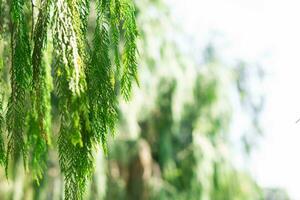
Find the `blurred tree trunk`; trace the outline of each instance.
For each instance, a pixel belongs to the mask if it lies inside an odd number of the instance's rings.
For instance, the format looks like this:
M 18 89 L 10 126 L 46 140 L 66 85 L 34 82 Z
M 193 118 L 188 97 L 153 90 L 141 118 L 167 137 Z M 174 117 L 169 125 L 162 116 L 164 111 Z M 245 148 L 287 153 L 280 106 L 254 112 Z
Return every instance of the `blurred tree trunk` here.
M 151 177 L 152 173 L 152 169 L 153 163 L 151 154 L 151 150 L 149 144 L 144 140 L 138 140 L 137 143 L 137 152 L 133 157 L 132 161 L 129 166 L 129 175 L 127 183 L 127 199 L 130 200 L 141 200 L 139 199 L 148 200 L 149 198 L 149 191 L 147 188 L 147 183 Z

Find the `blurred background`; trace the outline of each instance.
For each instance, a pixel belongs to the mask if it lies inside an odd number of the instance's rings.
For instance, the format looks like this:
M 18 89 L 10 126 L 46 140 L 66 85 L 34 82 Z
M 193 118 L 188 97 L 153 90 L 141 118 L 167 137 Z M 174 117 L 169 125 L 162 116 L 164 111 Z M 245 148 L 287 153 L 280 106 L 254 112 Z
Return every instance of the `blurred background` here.
M 136 0 L 136 14 L 140 33 L 139 42 L 139 72 L 140 86 L 134 89 L 132 100 L 128 103 L 122 102 L 119 112 L 120 119 L 116 136 L 110 140 L 108 157 L 104 156 L 101 148 L 97 153 L 96 171 L 89 184 L 85 199 L 96 200 L 114 200 L 118 199 L 143 200 L 166 200 L 300 200 L 300 157 L 300 123 L 295 123 L 300 117 L 300 97 L 298 93 L 300 82 L 300 38 L 299 13 L 300 4 L 299 0 L 189 0 L 181 1 L 169 0 Z M 49 152 L 48 171 L 38 185 L 23 169 L 22 164 L 15 169 L 16 174 L 13 180 L 6 180 L 4 170 L 0 168 L 0 200 L 13 199 L 41 199 L 54 200 L 61 199 L 63 190 L 56 149 L 52 147 Z M 53 123 L 57 124 L 54 101 Z M 54 124 L 53 129 L 54 137 L 58 130 Z

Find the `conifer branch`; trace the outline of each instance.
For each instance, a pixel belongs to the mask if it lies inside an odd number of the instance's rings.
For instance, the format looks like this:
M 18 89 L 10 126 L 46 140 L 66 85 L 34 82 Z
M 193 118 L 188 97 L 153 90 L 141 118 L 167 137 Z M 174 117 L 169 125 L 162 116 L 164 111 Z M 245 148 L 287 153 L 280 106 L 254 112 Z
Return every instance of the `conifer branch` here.
M 32 72 L 31 69 L 30 48 L 28 34 L 28 29 L 25 22 L 25 18 L 23 9 L 24 1 L 20 0 L 12 0 L 11 5 L 11 48 L 12 54 L 11 77 L 11 95 L 8 104 L 8 110 L 6 116 L 7 126 L 9 137 L 7 147 L 6 165 L 6 169 L 7 169 L 9 158 L 10 157 L 15 160 L 18 159 L 19 155 L 22 154 L 25 168 L 26 166 L 27 157 L 26 153 L 24 132 L 26 127 L 26 119 L 28 112 L 28 104 L 30 88 L 31 76 Z
M 53 89 L 58 101 L 60 124 L 59 135 L 57 141 L 60 167 L 64 177 L 65 199 L 83 199 L 86 185 L 94 170 L 94 159 L 93 154 L 99 145 L 102 145 L 104 151 L 107 155 L 107 138 L 109 134 L 113 135 L 117 118 L 117 108 L 118 104 L 115 83 L 120 84 L 122 94 L 127 101 L 130 97 L 133 79 L 137 82 L 137 49 L 136 44 L 137 32 L 133 2 L 129 0 L 97 0 L 97 17 L 93 45 L 88 44 L 87 36 L 90 0 L 41 0 L 41 6 L 35 24 L 32 24 L 33 34 L 28 29 L 31 25 L 25 19 L 25 15 L 33 20 L 33 15 L 24 9 L 25 0 L 11 0 L 10 10 L 11 20 L 11 64 L 10 79 L 11 91 L 5 119 L 1 117 L 4 113 L 2 109 L 2 102 L 0 101 L 0 164 L 5 164 L 7 170 L 9 157 L 16 161 L 22 154 L 25 168 L 28 164 L 33 175 L 37 180 L 41 178 L 46 167 L 48 148 L 50 144 L 52 75 L 54 80 Z M 53 42 L 54 51 L 50 56 L 53 60 L 53 71 L 47 61 L 45 48 L 50 41 Z M 2 135 L 6 127 L 8 134 L 7 150 L 5 157 Z M 119 50 L 124 39 L 123 53 Z M 47 35 L 51 35 L 51 39 L 47 40 Z M 51 27 L 53 34 L 48 34 Z M 91 50 L 87 50 L 87 46 L 91 46 Z M 32 36 L 31 41 L 28 35 Z M 33 47 L 31 52 L 31 42 Z
M 135 18 L 135 11 L 134 6 L 133 6 L 131 1 L 127 0 L 123 0 L 121 6 L 121 18 L 123 21 L 123 25 L 122 27 L 125 33 L 124 34 L 124 41 L 125 39 L 124 49 L 122 57 L 123 63 L 123 71 L 121 79 L 121 92 L 125 99 L 125 100 L 129 100 L 131 95 L 132 86 L 132 82 L 134 79 L 138 85 L 139 83 L 137 76 L 137 47 L 136 42 L 138 33 L 137 30 Z
M 5 166 L 6 160 L 5 154 L 5 150 L 3 136 L 5 123 L 3 115 L 3 98 L 1 94 L 0 97 L 0 165 Z M 0 82 L 1 84 L 1 80 Z
M 95 140 L 97 143 L 101 142 L 105 153 L 107 153 L 107 149 L 106 145 L 107 141 L 107 136 L 110 131 L 113 133 L 114 132 L 115 122 L 117 118 L 117 114 L 115 109 L 116 105 L 116 95 L 114 90 L 114 86 L 112 82 L 113 74 L 111 63 L 109 56 L 109 51 L 110 43 L 108 30 L 109 24 L 106 17 L 105 12 L 109 11 L 108 5 L 104 5 L 105 1 L 102 1 L 98 8 L 101 9 L 100 15 L 98 15 L 96 28 L 94 38 L 94 49 L 93 49 L 90 67 L 88 75 L 88 85 L 90 97 L 90 114 L 91 122 Z
M 117 77 L 115 78 L 119 78 L 118 75 L 119 76 L 121 65 L 119 48 L 120 36 L 120 19 L 121 15 L 120 10 L 120 1 L 118 0 L 111 0 L 110 5 L 110 24 L 111 30 L 110 28 L 111 41 L 113 52 L 114 58 L 114 62 L 116 66 L 116 72 Z
M 50 0 L 44 0 L 39 11 L 38 17 L 34 31 L 33 38 L 34 43 L 32 56 L 33 78 L 32 83 L 33 89 L 31 97 L 32 97 L 33 107 L 30 118 L 29 122 L 28 139 L 28 149 L 31 149 L 30 165 L 32 169 L 33 175 L 37 180 L 42 177 L 43 172 L 46 166 L 48 144 L 50 144 L 49 134 L 50 136 L 51 110 L 51 103 L 50 99 L 51 89 L 51 79 L 50 70 L 45 63 L 43 59 L 43 52 L 46 44 L 48 28 L 50 13 Z

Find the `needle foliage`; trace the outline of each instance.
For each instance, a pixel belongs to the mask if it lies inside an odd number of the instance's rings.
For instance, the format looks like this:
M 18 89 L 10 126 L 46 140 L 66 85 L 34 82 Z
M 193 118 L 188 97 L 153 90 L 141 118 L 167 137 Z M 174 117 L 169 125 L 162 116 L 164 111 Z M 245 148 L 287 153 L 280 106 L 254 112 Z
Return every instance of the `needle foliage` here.
M 86 185 L 94 170 L 94 153 L 100 145 L 107 154 L 107 139 L 109 134 L 114 134 L 115 124 L 117 119 L 118 93 L 121 93 L 125 100 L 130 100 L 133 81 L 138 83 L 137 72 L 137 47 L 136 42 L 138 34 L 135 18 L 135 9 L 132 0 L 60 0 L 38 0 L 34 1 L 22 0 L 0 0 L 1 11 L 0 16 L 1 43 L 6 47 L 1 54 L 0 64 L 1 76 L 1 88 L 5 88 L 5 70 L 9 71 L 9 79 L 10 85 L 8 90 L 1 89 L 0 104 L 0 164 L 5 167 L 7 175 L 16 163 L 22 159 L 26 170 L 30 171 L 37 181 L 41 179 L 47 165 L 48 148 L 54 144 L 58 149 L 59 161 L 64 180 L 65 199 L 83 199 Z M 59 126 L 58 134 L 54 134 L 52 126 L 53 105 L 52 98 L 58 100 Z M 95 5 L 96 19 L 90 17 L 91 4 Z M 95 27 L 92 41 L 88 37 L 89 27 Z

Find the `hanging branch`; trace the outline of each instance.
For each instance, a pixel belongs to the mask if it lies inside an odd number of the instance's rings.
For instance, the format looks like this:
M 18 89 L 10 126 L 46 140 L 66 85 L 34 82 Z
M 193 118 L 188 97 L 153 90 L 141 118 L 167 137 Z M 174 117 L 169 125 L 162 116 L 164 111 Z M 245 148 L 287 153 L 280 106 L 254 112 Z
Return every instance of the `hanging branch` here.
M 25 144 L 25 138 L 24 133 L 26 126 L 26 119 L 28 112 L 28 103 L 29 99 L 28 96 L 30 91 L 31 73 L 32 75 L 31 69 L 30 48 L 28 34 L 28 29 L 25 22 L 24 9 L 23 11 L 24 0 L 12 0 L 11 3 L 11 46 L 11 95 L 8 104 L 8 110 L 6 116 L 6 123 L 8 131 L 7 157 L 6 171 L 7 173 L 9 157 L 11 157 L 14 161 L 18 159 L 21 153 L 23 157 L 25 169 L 27 158 Z
M 123 66 L 123 72 L 121 80 L 121 92 L 125 99 L 125 100 L 129 100 L 130 98 L 132 87 L 132 80 L 135 80 L 137 84 L 139 84 L 137 76 L 137 60 L 136 56 L 137 54 L 137 50 L 136 39 L 138 34 L 136 26 L 135 15 L 135 11 L 134 7 L 131 3 L 130 1 L 124 0 L 121 5 L 121 19 L 123 20 L 124 38 L 125 42 L 124 47 L 124 51 L 122 56 L 124 68 Z
M 107 155 L 107 138 L 109 134 L 114 134 L 115 124 L 117 120 L 118 92 L 115 85 L 120 85 L 121 93 L 127 101 L 130 97 L 133 79 L 137 82 L 137 48 L 136 44 L 137 32 L 133 2 L 129 0 L 98 0 L 96 11 L 97 16 L 93 44 L 88 44 L 87 36 L 90 0 L 42 0 L 39 9 L 32 4 L 31 12 L 38 10 L 37 22 L 32 26 L 31 35 L 28 28 L 30 23 L 25 20 L 25 16 L 34 21 L 32 13 L 26 13 L 24 0 L 11 0 L 11 92 L 5 120 L 0 117 L 0 136 L 6 125 L 8 133 L 8 137 L 6 157 L 1 156 L 4 151 L 3 141 L 0 137 L 0 164 L 6 163 L 7 170 L 9 157 L 15 160 L 22 154 L 25 167 L 28 166 L 36 180 L 42 178 L 46 165 L 48 148 L 51 143 L 51 107 L 52 75 L 54 80 L 53 87 L 54 93 L 57 97 L 60 122 L 59 135 L 57 141 L 60 165 L 64 178 L 65 199 L 83 199 L 86 185 L 94 170 L 94 159 L 93 154 L 100 144 Z M 45 46 L 52 40 L 54 46 L 52 69 L 45 59 Z M 47 41 L 48 34 L 53 38 Z M 32 52 L 29 44 L 33 45 Z M 51 35 L 49 29 L 53 30 Z M 0 114 L 2 114 L 0 103 Z
M 99 15 L 97 17 L 97 22 L 94 38 L 94 48 L 92 52 L 91 62 L 90 67 L 88 71 L 88 83 L 90 103 L 90 117 L 92 128 L 93 136 L 96 143 L 101 143 L 105 153 L 107 153 L 107 136 L 109 133 L 109 131 L 114 132 L 115 122 L 117 118 L 117 114 L 115 109 L 116 105 L 116 95 L 114 90 L 114 86 L 112 82 L 114 76 L 109 55 L 109 51 L 110 43 L 108 30 L 109 24 L 107 14 L 109 11 L 109 4 L 105 1 L 101 1 L 97 7 Z
M 5 124 L 4 110 L 3 106 L 4 100 L 4 93 L 2 89 L 0 89 L 0 164 L 1 166 L 5 166 L 6 165 L 6 161 L 5 148 L 4 140 Z M 3 76 L 3 67 L 2 63 L 0 63 L 0 85 L 4 85 L 3 82 L 2 78 Z M 1 25 L 1 21 L 0 23 L 0 33 L 2 29 Z M 0 3 L 0 9 L 2 9 L 1 2 Z M 0 39 L 2 39 L 2 34 L 0 34 Z M 4 61 L 2 60 L 0 60 L 0 62 L 2 62 Z M 1 13 L 0 16 L 1 18 Z
M 112 46 L 114 58 L 114 62 L 116 66 L 116 78 L 120 78 L 118 77 L 119 75 L 121 66 L 119 46 L 120 38 L 120 30 L 121 14 L 120 10 L 121 8 L 120 1 L 118 0 L 111 0 L 110 4 L 110 8 L 109 12 L 110 16 L 109 21 L 110 19 L 110 25 L 111 29 L 110 30 L 111 34 L 111 38 L 110 38 Z
M 3 97 L 1 93 L 0 98 L 0 164 L 1 166 L 5 166 L 6 163 L 5 150 L 3 136 L 5 123 L 3 115 Z M 0 82 L 1 84 L 1 80 Z
M 84 40 L 83 30 L 85 30 L 86 23 L 80 20 L 88 18 L 81 15 L 79 1 L 71 1 L 57 0 L 54 15 L 54 46 L 57 51 L 55 55 L 56 59 L 55 78 L 55 83 L 54 87 L 59 98 L 59 106 L 61 121 L 60 133 L 58 140 L 59 156 L 61 169 L 64 174 L 65 186 L 65 199 L 82 199 L 86 184 L 86 181 L 90 174 L 93 168 L 93 163 L 89 156 L 90 142 L 87 136 L 88 132 L 86 131 L 84 115 L 86 109 L 84 99 L 85 85 L 84 56 Z
M 43 58 L 43 51 L 47 41 L 47 33 L 49 21 L 50 13 L 49 15 L 50 7 L 50 0 L 43 0 L 40 8 L 36 25 L 34 30 L 33 39 L 34 44 L 33 48 L 32 59 L 33 76 L 32 85 L 32 94 L 31 96 L 33 104 L 33 108 L 31 114 L 29 122 L 28 141 L 28 149 L 31 149 L 32 153 L 30 161 L 30 165 L 32 169 L 34 178 L 37 179 L 41 178 L 44 170 L 46 166 L 47 152 L 47 145 L 50 144 L 50 138 L 49 140 L 51 121 L 51 103 L 50 99 L 51 89 L 51 81 L 50 68 L 44 63 Z

